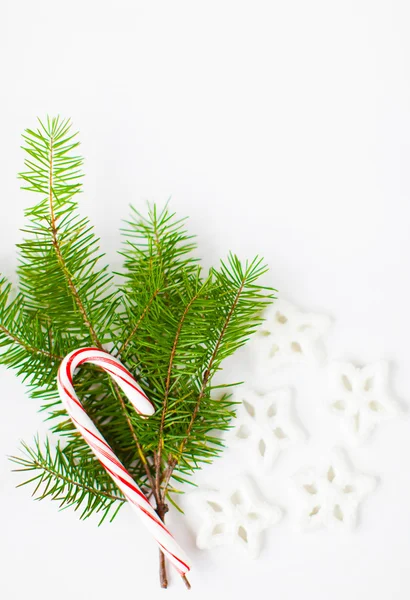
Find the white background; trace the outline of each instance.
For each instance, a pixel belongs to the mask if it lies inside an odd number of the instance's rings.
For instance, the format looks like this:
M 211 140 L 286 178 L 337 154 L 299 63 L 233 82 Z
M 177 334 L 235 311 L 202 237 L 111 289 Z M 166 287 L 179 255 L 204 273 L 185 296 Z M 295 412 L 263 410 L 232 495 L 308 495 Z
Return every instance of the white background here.
M 3 0 L 0 4 L 1 107 L 0 116 L 1 211 L 0 228 L 0 270 L 13 279 L 16 266 L 15 246 L 24 222 L 23 209 L 34 199 L 19 190 L 16 174 L 21 168 L 20 132 L 45 114 L 71 116 L 81 136 L 87 178 L 80 207 L 91 217 L 112 265 L 118 267 L 119 228 L 131 202 L 142 209 L 147 199 L 162 203 L 171 195 L 173 209 L 190 217 L 190 229 L 198 234 L 199 252 L 208 266 L 233 249 L 243 256 L 263 254 L 271 266 L 269 281 L 286 297 L 305 309 L 324 311 L 336 320 L 330 343 L 331 356 L 365 363 L 382 357 L 392 361 L 394 390 L 401 399 L 410 400 L 409 351 L 410 239 L 409 235 L 410 153 L 410 6 L 407 0 L 314 0 L 143 2 L 138 0 L 92 1 Z M 356 466 L 381 478 L 378 490 L 363 506 L 358 532 L 341 537 L 326 531 L 310 535 L 295 533 L 290 509 L 280 525 L 267 532 L 262 558 L 255 562 L 229 548 L 210 553 L 194 549 L 194 527 L 184 519 L 170 518 L 194 561 L 191 598 L 263 596 L 280 600 L 407 599 L 410 593 L 410 437 L 406 417 L 382 428 L 365 448 L 350 453 Z M 130 510 L 124 509 L 114 524 L 97 529 L 95 521 L 80 522 L 70 509 L 60 514 L 53 502 L 32 502 L 27 488 L 16 490 L 17 477 L 4 455 L 15 453 L 21 438 L 30 441 L 36 431 L 43 430 L 41 415 L 11 371 L 1 370 L 0 388 L 2 401 L 0 425 L 1 559 L 0 593 L 6 600 L 131 597 L 178 598 L 185 593 L 174 576 L 168 593 L 157 588 L 157 550 Z M 299 413 L 312 438 L 307 447 L 282 458 L 263 492 L 286 509 L 287 475 L 340 441 L 338 427 L 313 406 L 320 394 L 312 383 L 297 399 Z M 211 481 L 224 469 L 226 479 L 230 462 L 223 463 L 201 475 Z

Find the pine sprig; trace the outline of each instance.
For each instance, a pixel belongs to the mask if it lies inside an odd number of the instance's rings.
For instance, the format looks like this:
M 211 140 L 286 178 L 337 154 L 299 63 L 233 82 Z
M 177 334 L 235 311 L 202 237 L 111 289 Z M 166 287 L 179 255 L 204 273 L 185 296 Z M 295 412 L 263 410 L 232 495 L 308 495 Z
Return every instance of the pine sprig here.
M 232 254 L 228 257 L 228 263 L 221 262 L 221 270 L 211 269 L 215 282 L 213 290 L 215 296 L 213 320 L 214 326 L 208 330 L 207 337 L 206 351 L 202 365 L 202 378 L 198 383 L 196 393 L 190 404 L 186 422 L 180 435 L 177 451 L 168 460 L 164 485 L 165 495 L 168 481 L 174 474 L 176 466 L 179 471 L 188 474 L 198 467 L 201 462 L 208 462 L 220 453 L 222 449 L 215 436 L 210 436 L 209 432 L 215 429 L 226 430 L 233 415 L 233 405 L 225 395 L 216 407 L 211 395 L 211 383 L 213 375 L 219 370 L 221 362 L 245 343 L 261 321 L 261 312 L 271 299 L 267 289 L 256 285 L 255 281 L 266 272 L 266 268 L 257 257 L 243 268 L 237 257 Z M 215 417 L 218 425 L 215 427 Z
M 10 367 L 16 368 L 17 372 L 33 386 L 42 387 L 54 382 L 57 366 L 62 359 L 61 352 L 61 340 L 57 337 L 51 335 L 51 331 L 42 317 L 35 313 L 30 313 L 25 310 L 24 299 L 20 294 L 13 299 L 12 285 L 3 278 L 0 282 L 0 347 L 4 349 L 2 357 L 2 363 Z
M 273 298 L 273 290 L 257 283 L 267 270 L 260 258 L 243 263 L 233 253 L 218 267 L 204 273 L 195 254 L 195 238 L 188 232 L 185 219 L 177 218 L 167 205 L 161 212 L 153 205 L 143 216 L 134 209 L 123 231 L 121 286 L 115 285 L 90 222 L 79 213 L 78 198 L 81 191 L 82 159 L 78 154 L 78 142 L 69 121 L 53 118 L 39 123 L 38 128 L 27 130 L 23 136 L 26 155 L 25 170 L 21 175 L 24 189 L 37 193 L 38 201 L 25 212 L 28 219 L 23 242 L 19 246 L 19 289 L 15 293 L 5 279 L 0 280 L 0 363 L 12 368 L 29 383 L 31 397 L 41 400 L 41 407 L 60 441 L 53 451 L 48 440 L 43 446 L 36 440 L 33 447 L 24 444 L 24 456 L 13 459 L 23 471 L 32 471 L 36 498 L 53 498 L 63 507 L 73 506 L 84 519 L 96 512 L 114 518 L 124 500 L 62 409 L 55 382 L 60 361 L 73 349 L 92 345 L 109 350 L 134 374 L 156 408 L 155 414 L 146 421 L 139 417 L 116 384 L 102 371 L 90 365 L 83 366 L 76 375 L 75 385 L 85 409 L 114 451 L 139 484 L 153 497 L 159 516 L 164 520 L 168 501 L 177 507 L 173 494 L 181 492 L 181 487 L 202 464 L 211 462 L 224 448 L 219 433 L 229 427 L 234 414 L 233 403 L 228 393 L 217 399 L 214 395 L 215 386 L 223 389 L 232 384 L 213 386 L 213 377 L 221 368 L 222 362 L 246 342 L 260 323 L 263 309 Z
M 126 500 L 101 466 L 96 474 L 95 464 L 89 464 L 92 459 L 82 460 L 76 460 L 73 454 L 65 449 L 61 449 L 59 445 L 53 450 L 48 439 L 41 445 L 37 437 L 34 442 L 34 449 L 23 443 L 22 456 L 10 458 L 19 467 L 13 470 L 17 472 L 30 472 L 30 478 L 22 483 L 18 487 L 35 482 L 35 487 L 31 495 L 36 499 L 40 500 L 48 497 L 58 502 L 60 509 L 72 507 L 79 512 L 80 519 L 85 519 L 96 513 L 101 514 L 99 525 L 109 516 L 112 521 Z
M 25 213 L 29 218 L 29 224 L 24 230 L 27 236 L 18 247 L 20 251 L 20 265 L 18 270 L 20 281 L 20 289 L 25 298 L 26 307 L 35 312 L 42 311 L 56 328 L 82 338 L 88 338 L 90 344 L 100 347 L 106 340 L 110 341 L 110 328 L 116 305 L 115 292 L 109 292 L 112 277 L 106 265 L 100 266 L 102 257 L 99 252 L 97 239 L 88 220 L 77 215 L 77 196 L 81 190 L 81 167 L 83 159 L 72 152 L 78 148 L 77 134 L 71 134 L 70 122 L 56 119 L 49 119 L 36 130 L 27 130 L 23 137 L 26 145 L 22 147 L 30 156 L 25 161 L 26 170 L 19 175 L 25 184 L 22 188 L 39 193 L 42 199 Z
M 26 211 L 30 223 L 24 230 L 27 236 L 19 246 L 20 256 L 19 276 L 20 292 L 26 312 L 37 316 L 57 339 L 62 339 L 60 354 L 63 356 L 78 346 L 94 345 L 100 348 L 114 338 L 114 319 L 118 303 L 118 291 L 112 288 L 112 279 L 107 266 L 101 264 L 102 255 L 99 250 L 98 241 L 88 220 L 78 214 L 77 197 L 81 190 L 81 171 L 82 159 L 76 153 L 79 143 L 71 132 L 69 122 L 56 118 L 41 122 L 36 130 L 27 130 L 23 137 L 25 142 L 24 148 L 29 155 L 25 162 L 26 169 L 20 176 L 24 183 L 23 188 L 40 194 L 40 201 Z M 105 428 L 105 435 L 114 448 L 133 462 L 139 457 L 133 438 L 133 431 L 124 429 L 124 400 L 105 374 L 97 370 L 81 371 L 77 379 L 77 385 L 86 409 L 98 425 L 109 418 L 110 426 Z M 61 421 L 63 414 L 55 384 L 57 364 L 52 373 L 51 385 L 45 387 L 33 386 L 33 396 L 43 398 L 43 406 L 58 423 L 52 427 L 54 432 L 62 434 L 69 447 L 86 456 L 90 454 L 89 448 L 75 430 L 71 421 Z M 139 477 L 139 466 L 132 475 Z

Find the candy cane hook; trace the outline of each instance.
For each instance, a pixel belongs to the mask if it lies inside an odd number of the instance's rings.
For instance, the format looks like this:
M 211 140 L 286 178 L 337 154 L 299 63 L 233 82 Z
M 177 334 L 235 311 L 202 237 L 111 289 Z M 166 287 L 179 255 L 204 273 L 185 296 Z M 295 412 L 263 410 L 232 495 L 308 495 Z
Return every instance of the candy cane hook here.
M 60 397 L 67 411 L 75 426 L 89 445 L 98 459 L 152 534 L 161 550 L 166 556 L 185 580 L 185 575 L 190 569 L 188 559 L 171 534 L 160 519 L 147 499 L 128 472 L 116 456 L 85 411 L 75 392 L 73 385 L 74 372 L 78 367 L 87 362 L 98 366 L 111 375 L 133 405 L 136 411 L 144 418 L 153 414 L 155 410 L 153 405 L 137 383 L 129 371 L 122 365 L 120 361 L 106 352 L 95 348 L 82 348 L 72 352 L 65 357 L 59 368 L 57 380 Z

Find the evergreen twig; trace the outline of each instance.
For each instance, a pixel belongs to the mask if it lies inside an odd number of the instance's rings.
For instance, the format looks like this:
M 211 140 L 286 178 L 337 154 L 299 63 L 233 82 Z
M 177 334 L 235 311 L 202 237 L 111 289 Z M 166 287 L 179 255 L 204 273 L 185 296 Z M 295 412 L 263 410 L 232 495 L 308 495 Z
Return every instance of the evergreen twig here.
M 77 155 L 78 142 L 68 120 L 48 119 L 36 129 L 28 129 L 23 136 L 27 156 L 22 177 L 25 189 L 38 193 L 39 201 L 26 211 L 29 222 L 25 230 L 25 238 L 20 245 L 19 290 L 14 300 L 10 284 L 3 278 L 0 283 L 0 363 L 15 369 L 29 385 L 31 397 L 38 399 L 60 441 L 53 451 L 48 440 L 42 445 L 36 438 L 33 448 L 24 444 L 24 456 L 13 458 L 22 471 L 33 471 L 34 495 L 39 499 L 49 497 L 59 502 L 62 509 L 72 505 L 84 519 L 98 512 L 113 519 L 124 502 L 123 497 L 76 430 L 61 406 L 55 382 L 60 361 L 73 349 L 90 345 L 111 350 L 137 377 L 140 384 L 156 408 L 156 413 L 145 422 L 133 411 L 120 389 L 104 372 L 90 365 L 82 367 L 76 375 L 75 385 L 85 409 L 114 451 L 138 483 L 155 502 L 158 515 L 164 521 L 169 502 L 180 510 L 172 494 L 181 492 L 181 487 L 202 464 L 211 462 L 224 448 L 218 433 L 227 429 L 234 414 L 233 402 L 227 393 L 217 400 L 212 393 L 215 388 L 227 388 L 232 384 L 212 385 L 212 380 L 224 360 L 245 343 L 261 321 L 261 311 L 273 298 L 273 290 L 257 283 L 267 269 L 259 258 L 243 264 L 231 253 L 226 262 L 204 274 L 194 254 L 195 240 L 187 231 L 185 219 L 177 219 L 167 206 L 162 210 L 149 206 L 145 217 L 134 209 L 124 231 L 122 284 L 116 287 L 99 250 L 99 243 L 88 220 L 78 215 L 77 197 L 81 190 L 81 157 Z M 167 586 L 165 558 L 161 553 L 161 585 Z

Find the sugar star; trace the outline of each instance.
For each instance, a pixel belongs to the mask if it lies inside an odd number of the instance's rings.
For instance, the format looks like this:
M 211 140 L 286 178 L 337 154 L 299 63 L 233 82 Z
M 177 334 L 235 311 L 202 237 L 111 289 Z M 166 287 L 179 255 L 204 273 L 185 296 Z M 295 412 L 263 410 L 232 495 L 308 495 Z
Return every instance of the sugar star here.
M 383 421 L 400 413 L 398 404 L 390 395 L 388 387 L 388 363 L 383 361 L 360 368 L 348 363 L 336 362 L 330 365 L 329 370 L 330 395 L 329 400 L 331 411 L 343 419 L 344 427 L 349 440 L 354 443 L 359 443 L 365 440 L 376 426 Z
M 267 471 L 271 469 L 280 452 L 305 437 L 304 433 L 299 426 L 295 424 L 291 409 L 291 393 L 289 389 L 285 388 L 267 393 L 260 393 L 255 390 L 241 387 L 239 391 L 234 395 L 234 400 L 241 402 L 237 409 L 237 415 L 234 428 L 229 432 L 228 437 L 233 444 L 246 451 L 247 456 L 251 456 L 256 467 Z
M 265 320 L 255 335 L 256 347 L 259 353 L 259 361 L 270 369 L 305 362 L 322 363 L 326 355 L 322 337 L 326 335 L 330 327 L 331 322 L 328 317 L 316 314 L 302 312 L 287 301 L 280 299 L 275 301 L 273 305 L 268 308 L 264 315 Z
M 281 517 L 281 511 L 278 507 L 270 505 L 260 499 L 249 481 L 245 478 L 241 477 L 224 490 L 203 490 L 192 495 L 195 502 L 195 506 L 201 518 L 196 541 L 198 548 L 205 549 L 210 549 L 217 546 L 228 545 L 237 545 L 248 551 L 254 559 L 260 554 L 262 532 L 268 527 L 277 523 Z
M 313 468 L 302 469 L 294 477 L 300 501 L 300 524 L 302 528 L 310 530 L 325 527 L 333 529 L 345 529 L 350 530 L 354 528 L 356 524 L 359 505 L 363 498 L 375 489 L 377 479 L 352 470 L 341 450 L 335 449 L 332 453 L 330 460 L 323 465 L 319 471 Z

